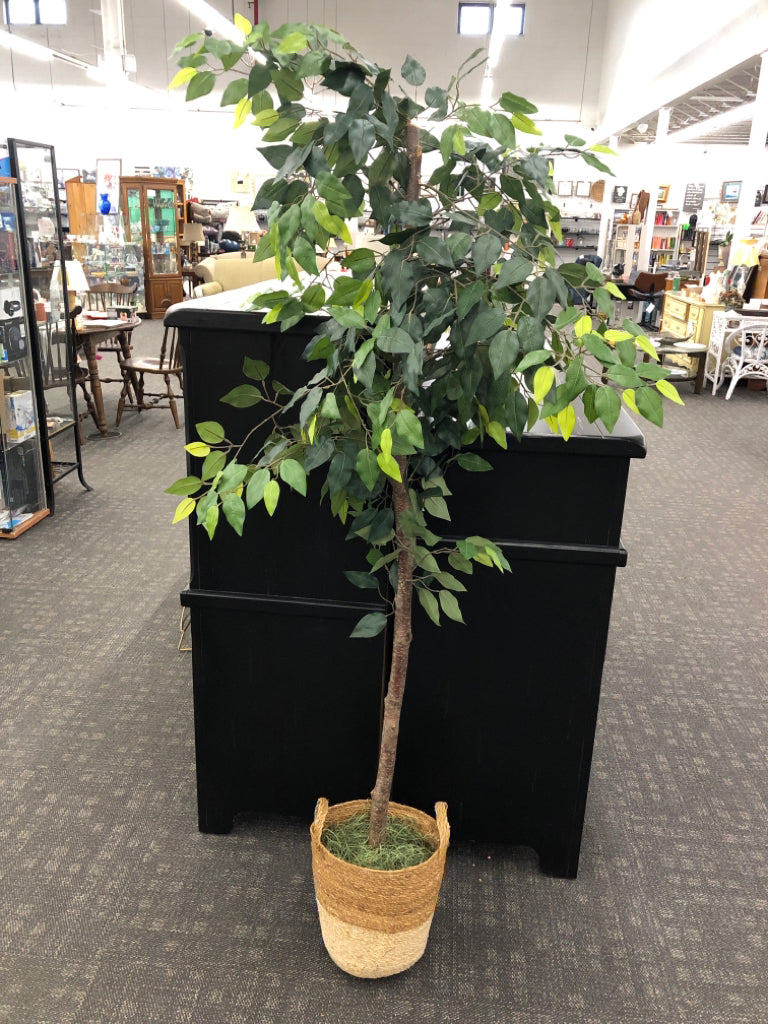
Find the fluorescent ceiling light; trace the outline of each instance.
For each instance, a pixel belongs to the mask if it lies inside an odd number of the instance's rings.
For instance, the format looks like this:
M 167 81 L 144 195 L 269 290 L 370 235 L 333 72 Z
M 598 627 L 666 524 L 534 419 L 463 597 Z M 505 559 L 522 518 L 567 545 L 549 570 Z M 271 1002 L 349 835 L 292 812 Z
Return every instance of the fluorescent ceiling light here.
M 752 119 L 756 106 L 754 101 L 729 110 L 671 133 L 667 137 L 668 141 L 677 142 L 683 142 L 693 138 L 697 138 L 702 135 L 711 133 L 739 122 Z
M 0 31 L 0 45 L 20 54 L 42 61 L 52 61 L 55 55 L 53 50 L 6 31 Z
M 202 21 L 205 27 L 209 28 L 226 39 L 242 44 L 243 40 L 243 33 L 237 29 L 233 22 L 222 15 L 204 0 L 179 0 L 182 6 Z

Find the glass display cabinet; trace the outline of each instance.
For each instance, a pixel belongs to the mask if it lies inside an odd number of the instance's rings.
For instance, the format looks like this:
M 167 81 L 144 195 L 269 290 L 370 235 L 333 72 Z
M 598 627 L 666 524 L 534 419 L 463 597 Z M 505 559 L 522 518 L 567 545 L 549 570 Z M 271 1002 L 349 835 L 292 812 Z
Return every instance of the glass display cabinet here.
M 75 470 L 83 487 L 90 489 L 83 476 L 79 423 L 75 390 L 76 356 L 69 311 L 77 301 L 76 293 L 68 291 L 67 272 L 75 270 L 63 243 L 57 174 L 53 146 L 9 138 L 8 143 L 12 174 L 16 179 L 15 189 L 19 219 L 19 259 L 23 271 L 24 295 L 28 317 L 33 364 L 37 378 L 39 427 L 42 439 L 43 467 L 48 508 L 54 510 L 54 483 Z
M 140 244 L 143 252 L 144 284 L 144 300 L 148 316 L 152 318 L 161 318 L 172 304 L 182 301 L 183 293 L 180 238 L 185 218 L 185 184 L 183 180 L 136 176 L 121 178 L 121 201 L 124 220 L 126 244 Z
M 48 515 L 42 455 L 43 434 L 39 427 L 36 375 L 33 371 L 27 310 L 23 285 L 23 269 L 20 257 L 19 223 L 15 191 L 16 179 L 0 176 L 0 538 L 15 538 Z

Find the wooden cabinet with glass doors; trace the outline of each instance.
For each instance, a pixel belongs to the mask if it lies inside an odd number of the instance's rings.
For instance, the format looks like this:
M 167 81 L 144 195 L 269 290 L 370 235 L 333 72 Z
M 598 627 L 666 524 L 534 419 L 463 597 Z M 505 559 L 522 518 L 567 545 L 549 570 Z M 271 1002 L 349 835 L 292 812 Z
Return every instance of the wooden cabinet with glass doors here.
M 183 180 L 140 176 L 136 177 L 121 177 L 121 197 L 126 243 L 141 243 L 144 257 L 144 288 L 146 311 L 150 318 L 161 318 L 172 304 L 183 300 L 180 239 L 185 218 L 185 184 Z

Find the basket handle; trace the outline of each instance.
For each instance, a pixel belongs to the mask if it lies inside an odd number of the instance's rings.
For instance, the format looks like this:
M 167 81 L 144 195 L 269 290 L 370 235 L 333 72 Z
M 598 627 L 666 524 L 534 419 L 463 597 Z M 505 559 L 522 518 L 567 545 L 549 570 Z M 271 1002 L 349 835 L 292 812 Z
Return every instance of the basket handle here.
M 441 845 L 448 846 L 450 834 L 450 828 L 447 815 L 447 802 L 437 802 L 435 805 L 435 814 Z
M 317 801 L 314 814 L 312 829 L 319 840 L 322 833 L 329 806 L 327 798 L 321 796 Z

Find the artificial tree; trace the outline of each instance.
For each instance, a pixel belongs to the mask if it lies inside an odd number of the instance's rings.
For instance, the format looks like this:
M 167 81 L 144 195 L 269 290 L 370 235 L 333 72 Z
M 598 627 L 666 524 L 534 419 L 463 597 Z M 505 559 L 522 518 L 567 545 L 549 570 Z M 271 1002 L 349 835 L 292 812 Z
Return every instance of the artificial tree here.
M 440 523 L 450 519 L 447 472 L 491 470 L 479 452 L 484 444 L 513 445 L 540 417 L 567 441 L 574 427 L 578 400 L 589 422 L 599 419 L 612 431 L 624 403 L 654 424 L 663 424 L 662 396 L 681 402 L 649 340 L 628 320 L 619 331 L 608 326 L 617 290 L 592 264 L 558 264 L 552 238 L 561 239 L 558 208 L 553 202 L 552 156 L 579 157 L 603 173 L 610 173 L 597 154 L 607 150 L 568 135 L 560 147 L 519 147 L 519 136 L 538 136 L 532 103 L 507 91 L 490 110 L 461 100 L 461 87 L 480 51 L 474 53 L 445 88 L 425 85 L 425 69 L 408 55 L 399 74 L 413 94 L 397 94 L 392 72 L 366 59 L 337 32 L 318 25 L 252 26 L 238 15 L 239 43 L 198 33 L 181 40 L 175 86 L 186 84 L 188 100 L 198 99 L 225 79 L 221 104 L 235 106 L 235 127 L 248 122 L 260 131 L 259 152 L 276 171 L 255 196 L 254 208 L 268 208 L 268 231 L 257 246 L 255 260 L 274 259 L 281 284 L 252 298 L 251 308 L 268 310 L 263 320 L 288 330 L 309 313 L 323 316 L 304 357 L 322 366 L 293 393 L 272 379 L 265 363 L 245 359 L 245 382 L 234 387 L 221 401 L 256 412 L 243 438 L 229 440 L 218 422 L 196 424 L 199 440 L 186 446 L 190 454 L 203 460 L 199 473 L 176 482 L 169 490 L 182 496 L 175 522 L 193 513 L 211 537 L 222 517 L 241 534 L 247 511 L 261 505 L 274 516 L 283 484 L 305 496 L 309 472 L 323 474 L 322 506 L 367 545 L 367 567 L 346 574 L 356 587 L 378 588 L 390 611 L 365 614 L 351 636 L 371 638 L 391 623 L 392 649 L 377 776 L 371 796 L 370 846 L 380 845 L 387 815 L 411 638 L 413 594 L 435 626 L 445 617 L 462 623 L 458 597 L 476 564 L 508 570 L 502 551 L 488 539 L 473 535 L 451 546 L 440 537 Z M 354 242 L 346 222 L 367 213 L 384 234 L 375 248 Z M 318 271 L 317 256 L 332 251 L 338 239 L 344 244 L 343 274 Z M 432 173 L 422 178 L 421 159 L 434 153 Z

